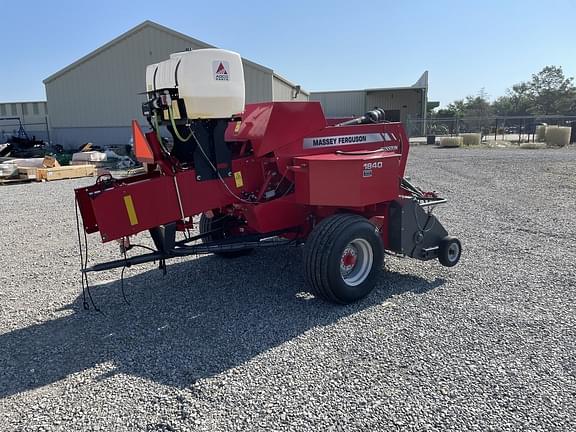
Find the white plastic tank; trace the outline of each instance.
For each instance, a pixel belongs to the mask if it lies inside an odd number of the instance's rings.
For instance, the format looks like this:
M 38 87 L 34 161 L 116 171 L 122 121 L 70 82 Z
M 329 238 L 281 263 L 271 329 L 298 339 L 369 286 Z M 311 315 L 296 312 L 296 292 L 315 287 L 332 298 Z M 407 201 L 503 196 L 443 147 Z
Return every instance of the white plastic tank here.
M 158 63 L 158 67 L 154 83 L 156 87 L 156 90 L 162 89 L 177 88 L 176 72 L 179 67 L 180 57 L 186 53 L 184 52 L 179 52 L 177 53 L 171 54 L 170 59 L 162 62 Z
M 158 66 L 158 62 L 154 64 L 148 65 L 146 69 L 146 91 L 150 92 L 155 90 L 155 82 L 154 84 L 155 73 L 157 73 Z
M 245 87 L 243 67 L 240 55 L 234 52 L 220 49 L 200 49 L 172 54 L 170 59 L 157 64 L 156 69 L 151 64 L 146 71 L 146 86 L 148 91 L 165 89 L 177 88 L 179 96 L 184 102 L 188 118 L 194 119 L 201 118 L 228 118 L 243 111 L 245 104 Z

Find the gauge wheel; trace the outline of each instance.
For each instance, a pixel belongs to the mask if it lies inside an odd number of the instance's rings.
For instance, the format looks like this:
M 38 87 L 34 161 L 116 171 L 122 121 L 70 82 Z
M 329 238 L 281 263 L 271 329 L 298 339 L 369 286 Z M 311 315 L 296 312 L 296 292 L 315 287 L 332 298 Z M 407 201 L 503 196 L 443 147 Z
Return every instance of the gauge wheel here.
M 446 236 L 440 243 L 439 247 L 438 258 L 439 262 L 444 266 L 448 267 L 452 267 L 456 265 L 459 261 L 461 256 L 462 248 L 460 241 L 456 237 Z

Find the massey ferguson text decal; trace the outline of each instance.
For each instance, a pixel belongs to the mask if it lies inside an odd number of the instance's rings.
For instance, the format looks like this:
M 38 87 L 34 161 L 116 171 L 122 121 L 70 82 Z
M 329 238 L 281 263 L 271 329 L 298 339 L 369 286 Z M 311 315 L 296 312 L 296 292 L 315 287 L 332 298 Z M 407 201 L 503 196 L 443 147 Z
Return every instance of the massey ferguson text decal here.
M 393 133 L 370 133 L 368 134 L 360 134 L 311 138 L 304 138 L 303 143 L 303 147 L 306 149 L 358 144 L 366 144 L 380 142 L 397 140 Z M 399 148 L 396 146 L 390 146 L 385 148 L 385 151 L 394 151 Z
M 214 61 L 213 64 L 214 79 L 218 81 L 229 81 L 229 63 L 226 61 Z

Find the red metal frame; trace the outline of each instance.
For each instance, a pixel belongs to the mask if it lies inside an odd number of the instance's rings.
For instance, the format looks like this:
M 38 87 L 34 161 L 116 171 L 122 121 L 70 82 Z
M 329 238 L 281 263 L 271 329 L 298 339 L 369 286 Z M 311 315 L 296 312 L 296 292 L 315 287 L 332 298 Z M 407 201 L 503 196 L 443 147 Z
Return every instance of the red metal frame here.
M 249 230 L 262 233 L 300 226 L 299 236 L 305 237 L 316 222 L 336 212 L 346 210 L 365 215 L 380 226 L 386 226 L 387 203 L 405 194 L 401 187 L 409 150 L 408 140 L 400 123 L 386 123 L 346 126 L 328 126 L 319 102 L 272 102 L 248 105 L 238 121 L 231 121 L 225 133 L 226 142 L 239 143 L 237 155 L 232 160 L 233 177 L 224 178 L 225 187 L 220 179 L 197 181 L 194 169 L 183 168 L 163 152 L 154 132 L 143 134 L 137 124 L 132 124 L 138 140 L 138 152 L 148 166 L 148 174 L 119 179 L 99 181 L 92 186 L 75 190 L 86 233 L 100 232 L 103 242 L 122 238 L 168 223 L 182 221 L 201 213 L 211 211 L 234 213 L 243 217 Z M 386 229 L 381 229 L 385 248 L 387 244 Z

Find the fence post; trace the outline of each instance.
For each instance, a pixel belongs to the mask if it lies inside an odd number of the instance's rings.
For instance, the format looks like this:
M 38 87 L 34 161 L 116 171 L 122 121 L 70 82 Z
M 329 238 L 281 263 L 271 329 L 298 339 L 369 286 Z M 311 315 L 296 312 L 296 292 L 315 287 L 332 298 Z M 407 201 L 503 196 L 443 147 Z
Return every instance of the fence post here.
M 498 118 L 495 118 L 495 125 L 494 140 L 497 141 L 498 122 Z
M 50 135 L 49 127 L 48 122 L 48 118 L 49 117 L 45 116 L 45 122 L 46 132 L 47 140 L 48 144 L 51 144 Z

